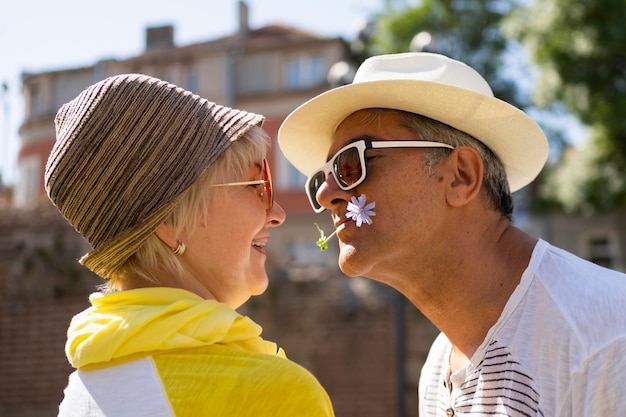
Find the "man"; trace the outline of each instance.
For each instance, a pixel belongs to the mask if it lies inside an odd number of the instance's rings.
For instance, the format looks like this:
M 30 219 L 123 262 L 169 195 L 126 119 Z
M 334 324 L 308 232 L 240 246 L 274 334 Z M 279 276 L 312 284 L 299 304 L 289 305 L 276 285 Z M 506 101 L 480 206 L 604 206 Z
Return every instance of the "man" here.
M 626 275 L 599 267 L 531 236 L 512 225 L 512 193 L 535 179 L 547 159 L 548 145 L 541 128 L 522 111 L 494 97 L 486 81 L 467 65 L 440 55 L 423 53 L 376 56 L 362 63 L 352 84 L 327 91 L 304 104 L 287 117 L 279 132 L 279 143 L 286 157 L 309 178 L 305 188 L 315 212 L 330 210 L 339 240 L 339 266 L 348 276 L 365 276 L 397 288 L 441 330 L 422 371 L 419 390 L 420 415 L 609 416 L 626 408 Z

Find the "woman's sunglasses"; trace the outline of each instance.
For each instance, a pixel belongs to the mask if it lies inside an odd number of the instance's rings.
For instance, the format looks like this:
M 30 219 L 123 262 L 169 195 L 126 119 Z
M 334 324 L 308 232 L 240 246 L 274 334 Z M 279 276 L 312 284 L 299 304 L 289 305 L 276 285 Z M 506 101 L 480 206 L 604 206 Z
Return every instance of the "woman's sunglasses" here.
M 271 174 L 268 163 L 266 159 L 263 159 L 262 174 L 263 179 L 259 180 L 236 182 L 217 184 L 212 184 L 211 187 L 236 186 L 261 185 L 264 185 L 264 194 L 268 212 L 271 212 L 273 207 L 274 199 L 272 184 Z
M 361 184 L 367 178 L 367 160 L 365 157 L 365 151 L 369 149 L 398 148 L 444 148 L 455 149 L 450 145 L 438 142 L 428 141 L 404 141 L 400 140 L 392 141 L 380 141 L 358 140 L 343 147 L 323 166 L 308 178 L 305 185 L 305 189 L 313 210 L 317 213 L 323 212 L 326 209 L 317 201 L 316 194 L 331 172 L 337 184 L 344 191 L 350 190 Z

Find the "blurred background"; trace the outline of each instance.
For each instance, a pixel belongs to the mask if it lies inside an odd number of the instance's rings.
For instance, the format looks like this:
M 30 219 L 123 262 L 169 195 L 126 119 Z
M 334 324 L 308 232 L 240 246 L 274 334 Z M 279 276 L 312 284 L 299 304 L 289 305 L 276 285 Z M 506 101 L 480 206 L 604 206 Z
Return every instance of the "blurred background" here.
M 496 96 L 525 110 L 538 120 L 548 135 L 551 147 L 548 165 L 532 185 L 515 194 L 514 222 L 528 232 L 601 265 L 624 271 L 626 264 L 626 58 L 626 0 L 471 0 L 319 0 L 301 3 L 287 0 L 132 1 L 110 0 L 101 4 L 70 0 L 42 1 L 3 2 L 0 6 L 0 416 L 28 417 L 55 416 L 71 369 L 64 355 L 65 332 L 72 316 L 88 305 L 87 297 L 101 281 L 76 262 L 89 248 L 50 204 L 43 189 L 43 169 L 55 139 L 53 118 L 58 108 L 89 85 L 115 73 L 140 72 L 162 78 L 216 102 L 267 115 L 266 128 L 275 140 L 279 125 L 289 112 L 310 98 L 333 87 L 350 83 L 358 65 L 371 54 L 411 51 L 440 52 L 474 66 L 490 83 Z M 264 295 L 254 298 L 241 310 L 263 326 L 265 337 L 283 345 L 289 357 L 311 370 L 328 390 L 338 416 L 417 416 L 417 383 L 421 366 L 437 330 L 403 297 L 391 289 L 362 278 L 347 278 L 338 270 L 336 240 L 325 253 L 314 244 L 319 235 L 314 222 L 331 231 L 329 216 L 313 214 L 302 190 L 305 179 L 282 156 L 276 143 L 269 158 L 275 180 L 276 198 L 287 211 L 287 222 L 273 233 L 268 258 L 271 285 Z

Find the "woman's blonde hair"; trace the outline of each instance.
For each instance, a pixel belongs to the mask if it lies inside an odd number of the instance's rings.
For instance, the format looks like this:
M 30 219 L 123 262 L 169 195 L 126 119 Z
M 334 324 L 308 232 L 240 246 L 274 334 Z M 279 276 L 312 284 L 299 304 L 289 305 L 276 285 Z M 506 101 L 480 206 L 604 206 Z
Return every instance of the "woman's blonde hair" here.
M 207 213 L 207 208 L 213 193 L 211 185 L 215 184 L 240 180 L 251 165 L 264 159 L 270 144 L 270 139 L 267 133 L 259 126 L 253 126 L 241 137 L 232 143 L 229 147 L 212 165 L 207 168 L 189 188 L 182 193 L 174 209 L 165 222 L 172 226 L 177 233 L 187 230 L 192 230 L 197 227 Z M 161 286 L 165 282 L 171 282 L 184 276 L 184 269 L 178 258 L 167 245 L 160 240 L 154 232 L 142 246 L 113 274 L 104 286 L 103 291 L 115 291 L 126 289 L 131 278 L 133 287 Z

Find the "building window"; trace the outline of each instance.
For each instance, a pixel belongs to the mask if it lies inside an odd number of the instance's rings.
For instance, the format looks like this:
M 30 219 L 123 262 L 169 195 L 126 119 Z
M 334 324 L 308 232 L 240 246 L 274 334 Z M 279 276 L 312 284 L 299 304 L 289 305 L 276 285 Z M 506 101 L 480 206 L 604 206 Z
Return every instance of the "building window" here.
M 277 83 L 274 79 L 273 62 L 272 57 L 264 54 L 254 54 L 256 55 L 231 56 L 231 65 L 236 69 L 236 73 L 226 74 L 231 80 L 230 88 L 239 95 L 249 95 L 270 93 L 277 88 Z
M 45 108 L 43 95 L 41 89 L 37 86 L 32 86 L 30 93 L 30 117 L 34 118 L 42 116 L 45 114 Z
M 586 238 L 587 259 L 596 264 L 613 269 L 620 269 L 619 255 L 618 243 L 614 235 L 608 233 L 606 234 L 594 234 Z
M 15 205 L 20 208 L 26 208 L 36 206 L 39 199 L 39 195 L 41 171 L 40 164 L 38 156 L 34 155 L 33 156 L 25 157 L 18 162 L 18 182 L 15 188 Z
M 275 180 L 279 188 L 288 190 L 291 189 L 296 189 L 303 191 L 306 180 L 306 176 L 300 172 L 281 154 L 277 159 L 277 175 Z
M 319 56 L 303 56 L 291 59 L 286 62 L 285 75 L 285 86 L 291 89 L 302 89 L 314 87 L 325 81 L 326 74 L 323 57 Z
M 198 72 L 197 70 L 193 69 L 189 69 L 186 74 L 185 88 L 189 91 L 194 92 L 192 93 L 198 94 L 199 89 Z

